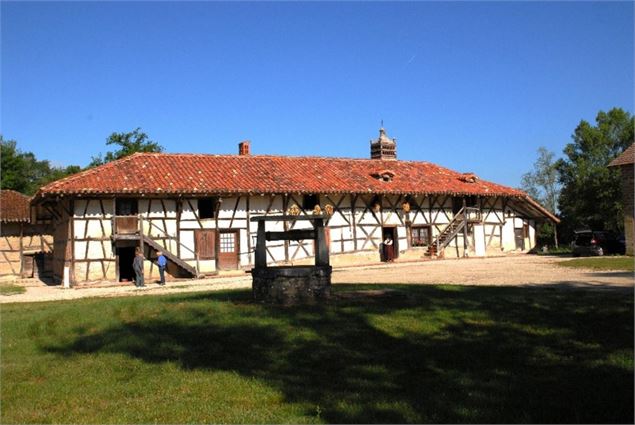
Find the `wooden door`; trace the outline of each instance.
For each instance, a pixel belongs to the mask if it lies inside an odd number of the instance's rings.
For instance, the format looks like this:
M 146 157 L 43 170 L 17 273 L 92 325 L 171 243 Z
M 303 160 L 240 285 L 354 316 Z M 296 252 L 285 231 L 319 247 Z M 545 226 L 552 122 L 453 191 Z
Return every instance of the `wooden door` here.
M 239 246 L 238 231 L 219 231 L 218 238 L 218 268 L 226 270 L 229 269 L 237 269 L 239 266 Z
M 199 260 L 204 260 L 216 259 L 216 230 L 200 229 L 202 230 L 195 230 L 195 250 Z
M 397 233 L 397 227 L 382 227 L 382 240 L 381 245 L 383 253 L 382 251 L 381 261 L 392 261 L 399 256 L 399 251 Z M 388 245 L 385 245 L 384 242 L 388 238 L 392 239 L 392 244 Z
M 514 229 L 515 239 L 516 249 L 524 250 L 524 233 L 523 228 L 516 228 Z

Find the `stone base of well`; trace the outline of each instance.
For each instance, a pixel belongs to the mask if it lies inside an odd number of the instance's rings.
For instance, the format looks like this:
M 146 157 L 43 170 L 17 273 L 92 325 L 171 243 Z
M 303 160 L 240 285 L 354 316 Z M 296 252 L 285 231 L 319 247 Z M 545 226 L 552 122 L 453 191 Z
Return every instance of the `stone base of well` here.
M 332 266 L 300 266 L 286 267 L 282 266 L 261 268 L 251 270 L 253 295 L 255 300 L 270 303 L 284 304 L 311 303 L 326 299 L 330 296 Z

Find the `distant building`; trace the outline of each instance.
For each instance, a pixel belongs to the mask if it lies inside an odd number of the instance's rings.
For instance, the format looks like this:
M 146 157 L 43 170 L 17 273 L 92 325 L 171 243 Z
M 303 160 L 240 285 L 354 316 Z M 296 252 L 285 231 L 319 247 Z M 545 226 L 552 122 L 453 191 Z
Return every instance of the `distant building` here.
M 610 163 L 608 167 L 619 167 L 621 171 L 622 190 L 624 214 L 624 227 L 626 243 L 626 255 L 634 255 L 635 247 L 635 230 L 634 223 L 635 211 L 634 194 L 635 190 L 634 173 L 635 151 L 635 143 L 629 147 L 619 156 Z
M 12 275 L 18 277 L 45 277 L 52 272 L 52 231 L 49 218 L 35 210 L 36 220 L 32 221 L 31 217 L 30 198 L 18 192 L 11 190 L 0 190 L 0 276 Z
M 247 268 L 254 264 L 256 226 L 249 218 L 266 215 L 326 213 L 330 215 L 327 224 L 327 239 L 332 261 L 350 257 L 352 262 L 378 258 L 382 241 L 389 237 L 394 241 L 394 255 L 408 258 L 482 256 L 508 251 L 526 252 L 535 246 L 535 223 L 547 220 L 558 222 L 557 218 L 522 191 L 482 180 L 473 173 L 461 173 L 427 162 L 397 160 L 396 140 L 388 137 L 382 127 L 378 138 L 370 143 L 371 159 L 252 155 L 249 142 L 240 142 L 238 155 L 139 153 L 77 174 L 42 187 L 32 203 L 47 208 L 55 215 L 55 276 L 60 279 L 65 275 L 75 282 L 105 279 L 130 280 L 135 247 L 143 247 L 150 260 L 158 248 L 168 257 L 168 274 L 190 276 L 214 272 L 221 269 Z M 267 246 L 268 264 L 294 263 L 314 256 L 313 241 L 271 241 Z M 308 225 L 306 221 L 288 225 L 278 222 L 270 230 L 284 230 L 286 226 L 297 228 Z M 157 269 L 148 260 L 146 272 L 151 276 Z

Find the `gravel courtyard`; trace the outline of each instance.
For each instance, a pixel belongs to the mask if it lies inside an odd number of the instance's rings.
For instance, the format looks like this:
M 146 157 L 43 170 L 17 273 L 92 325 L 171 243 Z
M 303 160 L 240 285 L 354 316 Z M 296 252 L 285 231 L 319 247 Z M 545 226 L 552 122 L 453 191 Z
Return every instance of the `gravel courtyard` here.
M 532 285 L 557 285 L 575 287 L 616 288 L 633 288 L 635 281 L 632 272 L 616 271 L 600 271 L 588 269 L 577 269 L 560 266 L 556 264 L 570 258 L 529 255 L 511 255 L 504 257 L 460 259 L 453 259 L 438 261 L 430 261 L 419 263 L 397 264 L 392 267 L 371 267 L 360 269 L 353 268 L 338 270 L 333 276 L 333 283 L 398 283 L 476 285 L 515 286 Z
M 512 255 L 506 257 L 438 260 L 409 263 L 377 264 L 379 265 L 335 268 L 332 277 L 333 284 L 347 283 L 382 284 L 394 283 L 417 284 L 493 285 L 504 286 L 533 286 L 548 285 L 566 288 L 590 288 L 604 290 L 626 290 L 635 286 L 633 273 L 620 271 L 600 271 L 565 268 L 555 264 L 567 258 L 529 255 Z M 152 283 L 148 284 L 146 288 L 138 289 L 131 285 L 127 286 L 100 285 L 100 287 L 86 287 L 66 289 L 59 286 L 47 286 L 37 281 L 30 281 L 22 284 L 27 288 L 24 294 L 0 296 L 0 303 L 65 300 L 90 297 L 141 296 L 147 294 L 161 294 L 218 290 L 233 288 L 250 288 L 252 277 L 248 274 L 237 275 L 195 280 L 182 280 L 168 283 L 164 288 Z

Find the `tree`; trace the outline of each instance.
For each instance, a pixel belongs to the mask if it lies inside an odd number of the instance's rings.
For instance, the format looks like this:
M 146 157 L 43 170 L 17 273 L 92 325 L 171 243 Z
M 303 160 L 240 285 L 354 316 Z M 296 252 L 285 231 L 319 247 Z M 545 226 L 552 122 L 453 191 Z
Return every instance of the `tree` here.
M 80 171 L 82 169 L 78 166 L 56 167 L 51 166 L 48 160 L 37 160 L 35 156 L 32 152 L 23 152 L 17 148 L 17 142 L 14 140 L 4 140 L 0 134 L 0 165 L 1 173 L 0 180 L 2 189 L 11 189 L 29 195 L 34 194 L 39 187 L 50 182 Z
M 605 230 L 621 232 L 623 228 L 622 201 L 619 169 L 607 167 L 611 161 L 633 143 L 635 119 L 632 115 L 620 108 L 614 108 L 607 112 L 600 111 L 597 115 L 595 127 L 582 119 L 572 135 L 573 142 L 566 145 L 564 151 L 565 157 L 557 162 L 562 188 L 559 199 L 559 206 L 565 231 L 570 235 L 575 228 L 590 227 L 596 230 Z
M 107 138 L 106 145 L 116 145 L 120 147 L 118 150 L 107 152 L 105 156 L 99 155 L 92 158 L 89 167 L 101 165 L 130 155 L 137 152 L 161 152 L 165 149 L 157 143 L 149 139 L 148 135 L 139 128 L 137 128 L 131 132 L 123 133 L 114 132 Z
M 534 164 L 533 171 L 526 173 L 522 176 L 521 183 L 522 189 L 548 209 L 552 213 L 556 214 L 558 206 L 558 198 L 560 191 L 559 178 L 559 174 L 556 161 L 554 161 L 555 154 L 544 147 L 538 148 L 538 157 Z M 557 231 L 556 226 L 549 223 L 544 223 L 539 230 L 539 235 L 544 241 L 544 237 L 553 238 L 555 247 L 558 247 Z

